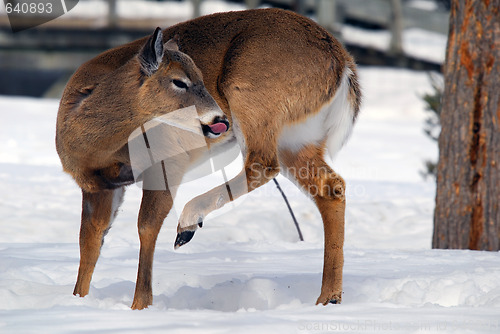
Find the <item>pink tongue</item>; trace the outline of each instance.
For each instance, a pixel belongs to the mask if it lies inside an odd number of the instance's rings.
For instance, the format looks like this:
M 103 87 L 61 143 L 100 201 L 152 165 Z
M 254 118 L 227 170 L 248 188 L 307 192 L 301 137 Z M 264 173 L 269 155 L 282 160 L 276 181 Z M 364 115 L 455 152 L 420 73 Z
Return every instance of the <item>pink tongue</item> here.
M 213 133 L 218 134 L 222 133 L 227 131 L 227 127 L 226 124 L 222 123 L 216 123 L 208 126 L 210 127 L 210 128 Z

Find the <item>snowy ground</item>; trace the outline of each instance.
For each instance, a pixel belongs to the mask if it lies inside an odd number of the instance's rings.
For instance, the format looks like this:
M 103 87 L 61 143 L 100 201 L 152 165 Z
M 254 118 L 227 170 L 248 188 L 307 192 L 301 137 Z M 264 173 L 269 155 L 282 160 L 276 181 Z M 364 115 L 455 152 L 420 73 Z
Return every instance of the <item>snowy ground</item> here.
M 344 332 L 445 333 L 498 333 L 500 326 L 500 253 L 487 252 L 431 250 L 434 185 L 421 179 L 419 173 L 424 159 L 437 157 L 436 146 L 423 135 L 423 104 L 418 97 L 431 88 L 426 74 L 402 70 L 362 68 L 360 74 L 365 96 L 363 108 L 351 140 L 335 160 L 334 167 L 347 179 L 348 191 L 343 305 L 314 306 L 320 290 L 322 263 L 322 228 L 319 214 L 312 203 L 284 179 L 280 178 L 298 218 L 306 241 L 300 243 L 284 203 L 272 184 L 266 185 L 263 190 L 245 197 L 237 208 L 207 221 L 191 242 L 177 251 L 173 250 L 176 222 L 174 217 L 167 218 L 157 244 L 153 279 L 154 305 L 143 311 L 130 311 L 134 290 L 139 245 L 136 227 L 136 218 L 141 191 L 135 186 L 130 187 L 120 213 L 106 239 L 87 298 L 72 296 L 79 261 L 78 236 L 80 213 L 80 193 L 71 179 L 62 172 L 54 146 L 54 133 L 57 101 L 0 97 L 0 305 L 0 333 L 165 333 L 299 333 Z

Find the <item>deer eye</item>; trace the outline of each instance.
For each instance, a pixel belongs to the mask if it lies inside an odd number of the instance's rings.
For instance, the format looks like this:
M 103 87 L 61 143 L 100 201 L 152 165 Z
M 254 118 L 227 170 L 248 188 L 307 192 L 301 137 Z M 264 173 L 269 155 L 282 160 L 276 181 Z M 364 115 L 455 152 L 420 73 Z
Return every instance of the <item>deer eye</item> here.
M 175 79 L 172 82 L 174 86 L 176 86 L 178 88 L 186 90 L 188 89 L 188 85 L 183 81 Z

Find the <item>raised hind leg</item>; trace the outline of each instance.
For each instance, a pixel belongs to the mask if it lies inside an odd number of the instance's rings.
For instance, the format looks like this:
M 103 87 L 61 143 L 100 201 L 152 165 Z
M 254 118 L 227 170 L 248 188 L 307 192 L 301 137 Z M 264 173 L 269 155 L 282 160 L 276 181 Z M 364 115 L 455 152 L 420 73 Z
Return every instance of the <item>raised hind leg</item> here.
M 104 241 L 104 237 L 109 229 L 111 224 L 112 219 L 116 216 L 118 208 L 123 199 L 124 192 L 124 188 L 120 188 L 113 190 L 104 190 L 92 193 L 82 191 L 82 212 L 79 242 L 80 246 L 80 262 L 77 281 L 73 293 L 82 297 L 88 294 L 91 280 L 94 269 L 99 256 L 101 247 Z
M 238 175 L 224 184 L 218 186 L 203 194 L 196 197 L 187 203 L 184 208 L 180 217 L 177 229 L 178 234 L 175 243 L 176 248 L 190 241 L 193 236 L 196 229 L 201 226 L 205 217 L 211 212 L 222 207 L 226 204 L 254 190 L 263 185 L 276 176 L 279 172 L 279 167 L 276 144 L 275 132 L 273 128 L 264 128 L 259 132 L 252 131 L 242 132 L 244 139 L 245 162 L 243 168 Z M 255 129 L 257 126 L 250 126 L 249 129 Z M 254 138 L 259 136 L 263 138 Z
M 313 197 L 322 217 L 324 228 L 324 261 L 321 293 L 316 303 L 325 305 L 329 303 L 337 304 L 341 302 L 342 296 L 343 247 L 344 235 L 345 191 L 345 181 L 331 169 L 323 159 L 324 145 L 307 145 L 297 152 L 293 152 L 286 150 L 280 151 L 280 161 L 284 167 L 283 173 Z

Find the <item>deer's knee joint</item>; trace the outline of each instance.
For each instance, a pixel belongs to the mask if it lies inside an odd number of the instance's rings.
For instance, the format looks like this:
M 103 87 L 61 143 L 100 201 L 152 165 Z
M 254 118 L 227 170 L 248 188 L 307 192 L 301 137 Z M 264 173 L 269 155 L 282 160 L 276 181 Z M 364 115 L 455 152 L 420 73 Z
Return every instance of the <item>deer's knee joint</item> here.
M 336 174 L 330 174 L 326 183 L 324 189 L 322 196 L 323 197 L 331 199 L 344 200 L 345 196 L 346 184 L 343 178 Z
M 138 229 L 139 236 L 141 239 L 141 240 L 145 238 L 150 238 L 158 233 L 155 231 L 160 229 L 159 228 L 154 226 L 151 224 L 139 224 Z
M 280 171 L 279 165 L 277 161 L 273 163 L 265 164 L 261 162 L 254 162 L 249 165 L 246 170 L 248 183 L 251 189 L 256 188 L 263 184 L 267 182 L 278 175 Z

